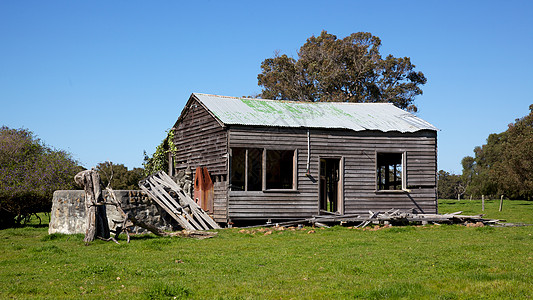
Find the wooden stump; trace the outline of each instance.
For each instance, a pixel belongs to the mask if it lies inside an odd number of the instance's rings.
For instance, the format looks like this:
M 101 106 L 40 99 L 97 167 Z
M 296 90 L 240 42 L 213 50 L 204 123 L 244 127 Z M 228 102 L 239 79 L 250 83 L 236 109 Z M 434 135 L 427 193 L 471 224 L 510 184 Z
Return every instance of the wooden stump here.
M 84 240 L 86 244 L 92 241 L 96 238 L 109 239 L 110 237 L 110 232 L 106 212 L 105 202 L 102 194 L 100 177 L 97 171 L 93 169 L 80 172 L 75 175 L 74 179 L 76 183 L 84 188 L 85 194 L 86 216 L 87 220 L 86 225 L 86 231 Z

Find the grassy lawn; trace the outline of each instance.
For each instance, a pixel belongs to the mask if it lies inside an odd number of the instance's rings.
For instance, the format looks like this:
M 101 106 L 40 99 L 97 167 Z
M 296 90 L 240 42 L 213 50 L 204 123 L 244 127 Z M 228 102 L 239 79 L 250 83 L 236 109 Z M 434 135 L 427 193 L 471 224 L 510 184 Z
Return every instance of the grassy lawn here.
M 47 228 L 34 225 L 23 228 L 0 230 L 0 299 L 55 298 L 175 299 L 185 298 L 202 299 L 418 299 L 533 299 L 533 226 L 497 228 L 441 225 L 404 227 L 356 229 L 337 227 L 329 229 L 313 229 L 276 231 L 231 229 L 220 230 L 217 237 L 204 240 L 177 238 L 162 238 L 151 235 L 133 236 L 130 245 L 123 238 L 120 245 L 99 241 L 84 247 L 83 236 L 47 235 Z M 503 212 L 498 212 L 499 200 L 486 202 L 486 218 L 502 218 L 510 222 L 533 223 L 533 202 L 519 201 L 505 201 Z M 481 214 L 481 201 L 442 200 L 439 205 L 440 213 L 463 210 L 465 214 Z

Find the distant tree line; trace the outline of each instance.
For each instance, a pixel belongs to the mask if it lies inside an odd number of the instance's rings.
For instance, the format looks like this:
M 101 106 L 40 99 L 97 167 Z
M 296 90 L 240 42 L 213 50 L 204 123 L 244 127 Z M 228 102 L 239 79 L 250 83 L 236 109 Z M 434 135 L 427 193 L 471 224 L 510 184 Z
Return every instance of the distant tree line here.
M 461 175 L 450 174 L 442 170 L 438 172 L 439 188 L 439 198 L 456 198 L 463 195 L 471 195 L 479 197 L 483 195 L 498 197 L 502 195 L 510 199 L 522 199 L 531 200 L 533 196 L 533 105 L 529 105 L 530 113 L 526 116 L 515 120 L 515 122 L 509 125 L 507 130 L 501 133 L 489 135 L 486 145 L 474 147 L 474 156 L 467 156 L 462 159 L 463 170 Z

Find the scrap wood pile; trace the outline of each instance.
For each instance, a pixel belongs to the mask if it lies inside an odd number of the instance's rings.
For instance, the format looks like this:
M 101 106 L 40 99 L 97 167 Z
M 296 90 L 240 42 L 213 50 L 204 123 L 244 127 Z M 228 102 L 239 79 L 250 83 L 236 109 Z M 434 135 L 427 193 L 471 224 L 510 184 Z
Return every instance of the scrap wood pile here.
M 164 172 L 160 171 L 139 182 L 140 188 L 153 200 L 171 216 L 184 229 L 194 231 L 199 230 L 220 229 L 220 227 L 196 202 L 181 189 L 177 183 L 173 181 L 171 177 Z
M 314 217 L 310 222 L 329 223 L 341 222 L 346 223 L 361 223 L 356 227 L 364 227 L 370 224 L 381 224 L 385 223 L 406 224 L 412 223 L 425 224 L 433 223 L 444 224 L 476 223 L 481 222 L 486 225 L 493 225 L 499 222 L 499 220 L 482 218 L 482 215 L 471 216 L 461 215 L 462 211 L 446 214 L 427 214 L 411 213 L 398 210 L 390 210 L 386 212 L 375 212 L 369 211 L 369 215 L 365 217 L 358 215 L 347 215 L 335 216 L 337 215 L 320 216 Z
M 315 216 L 314 217 L 300 220 L 277 223 L 271 223 L 261 226 L 293 226 L 297 224 L 308 224 L 320 227 L 329 227 L 329 225 L 342 224 L 356 224 L 354 228 L 363 228 L 371 224 L 460 224 L 478 224 L 478 226 L 493 225 L 508 226 L 508 224 L 501 223 L 502 220 L 492 219 L 484 219 L 482 215 L 468 216 L 460 214 L 463 212 L 457 212 L 445 214 L 427 214 L 411 213 L 392 209 L 386 212 L 372 212 L 371 210 L 367 216 L 362 216 L 358 214 L 342 215 L 335 214 Z

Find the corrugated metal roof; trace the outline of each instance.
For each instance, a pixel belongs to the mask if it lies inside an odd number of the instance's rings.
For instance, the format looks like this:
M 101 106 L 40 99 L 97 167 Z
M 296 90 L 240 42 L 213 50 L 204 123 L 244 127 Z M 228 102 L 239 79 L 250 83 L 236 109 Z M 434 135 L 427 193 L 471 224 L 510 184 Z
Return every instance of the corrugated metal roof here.
M 389 103 L 356 103 L 324 102 L 320 103 L 241 98 L 195 93 L 193 95 L 217 118 L 226 125 L 243 125 L 289 127 L 322 128 L 348 129 L 356 131 L 368 130 L 407 132 L 414 132 L 422 130 L 439 130 L 431 124 Z

